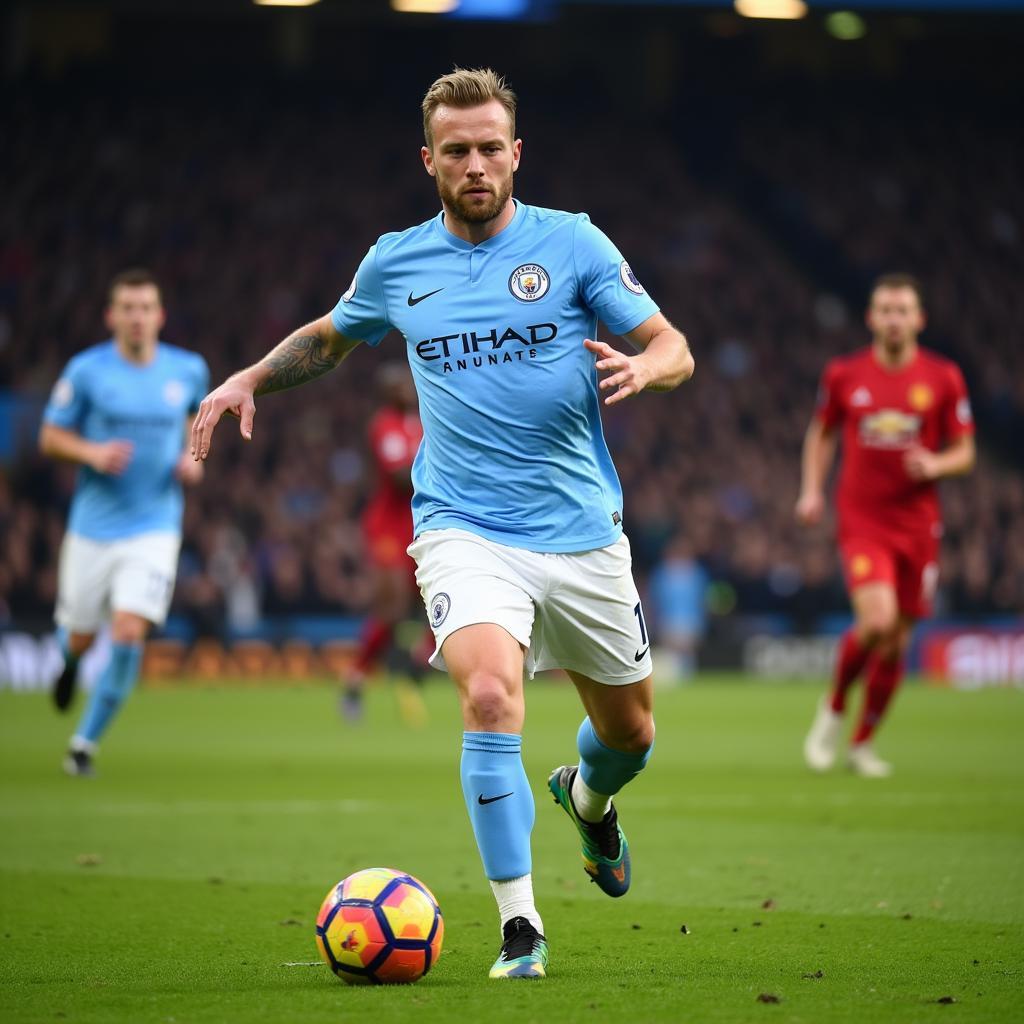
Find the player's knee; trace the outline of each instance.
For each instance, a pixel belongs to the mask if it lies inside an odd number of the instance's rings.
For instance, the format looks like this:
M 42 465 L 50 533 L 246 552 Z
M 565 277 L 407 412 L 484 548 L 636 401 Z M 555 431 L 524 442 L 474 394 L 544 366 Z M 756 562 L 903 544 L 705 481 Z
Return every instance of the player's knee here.
M 121 644 L 141 644 L 145 639 L 148 628 L 148 623 L 138 616 L 125 614 L 115 614 L 111 626 L 111 636 L 114 643 Z
M 68 638 L 68 648 L 71 654 L 77 657 L 83 656 L 90 648 L 95 638 L 95 634 L 91 633 L 76 633 L 72 632 Z
M 465 707 L 468 719 L 483 731 L 508 731 L 510 722 L 517 720 L 520 715 L 519 702 L 513 687 L 497 673 L 479 670 L 470 674 L 463 685 Z
M 654 721 L 652 714 L 644 714 L 631 721 L 618 723 L 607 737 L 599 736 L 606 745 L 620 752 L 637 755 L 645 753 L 653 746 L 655 735 Z
M 879 648 L 892 645 L 898 637 L 899 625 L 898 617 L 895 611 L 885 608 L 873 609 L 862 617 L 860 624 L 860 631 L 862 642 L 867 646 L 873 648 Z

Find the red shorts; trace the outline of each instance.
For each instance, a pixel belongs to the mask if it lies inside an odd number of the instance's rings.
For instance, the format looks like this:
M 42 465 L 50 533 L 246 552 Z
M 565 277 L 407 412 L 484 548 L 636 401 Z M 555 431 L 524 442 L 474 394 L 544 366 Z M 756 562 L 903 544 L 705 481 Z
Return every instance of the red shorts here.
M 900 613 L 909 618 L 918 619 L 928 617 L 931 613 L 938 577 L 939 540 L 929 533 L 923 535 L 886 537 L 875 534 L 870 536 L 853 534 L 840 538 L 839 545 L 847 587 L 851 593 L 858 587 L 868 583 L 879 582 L 889 583 L 895 589 Z

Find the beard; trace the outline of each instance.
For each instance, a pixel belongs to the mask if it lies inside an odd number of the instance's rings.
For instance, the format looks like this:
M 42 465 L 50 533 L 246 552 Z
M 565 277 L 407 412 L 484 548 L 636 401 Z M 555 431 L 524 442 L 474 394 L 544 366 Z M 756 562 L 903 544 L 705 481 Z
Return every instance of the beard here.
M 496 190 L 489 185 L 480 186 L 492 190 L 486 198 L 472 196 L 455 191 L 442 181 L 440 177 L 436 178 L 438 193 L 445 207 L 459 220 L 465 223 L 480 224 L 493 220 L 503 211 L 512 193 L 513 185 L 513 175 L 509 174 L 508 178 L 501 182 Z

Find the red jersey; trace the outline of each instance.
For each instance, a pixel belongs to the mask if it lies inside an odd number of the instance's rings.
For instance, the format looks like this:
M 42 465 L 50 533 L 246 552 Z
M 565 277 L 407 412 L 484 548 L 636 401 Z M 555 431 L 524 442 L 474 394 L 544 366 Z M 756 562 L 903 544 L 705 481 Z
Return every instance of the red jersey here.
M 411 498 L 413 489 L 409 474 L 422 437 L 422 427 L 417 413 L 406 413 L 387 407 L 379 411 L 371 420 L 368 432 L 371 452 L 376 474 L 375 486 L 364 513 L 364 526 L 369 533 L 394 533 L 403 537 L 408 535 L 407 544 L 412 542 Z
M 885 369 L 876 359 L 870 347 L 831 361 L 823 373 L 816 416 L 827 429 L 841 428 L 843 453 L 836 498 L 840 538 L 865 534 L 916 534 L 927 532 L 936 537 L 941 529 L 938 489 L 934 481 L 913 481 L 906 471 L 903 459 L 909 449 L 920 446 L 937 452 L 961 436 L 973 434 L 974 426 L 965 383 L 960 370 L 951 360 L 921 348 L 910 363 L 896 370 Z

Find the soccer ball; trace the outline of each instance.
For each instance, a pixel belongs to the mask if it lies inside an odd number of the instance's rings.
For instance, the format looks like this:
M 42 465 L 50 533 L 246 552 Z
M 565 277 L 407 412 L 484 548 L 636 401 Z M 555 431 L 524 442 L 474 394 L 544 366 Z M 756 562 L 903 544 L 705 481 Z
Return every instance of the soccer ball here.
M 411 875 L 387 868 L 370 868 L 353 873 L 333 887 L 324 900 L 317 917 L 316 942 L 321 957 L 339 978 L 351 984 L 394 984 L 413 983 L 426 974 L 440 956 L 444 930 L 443 918 L 436 900 L 428 888 Z

